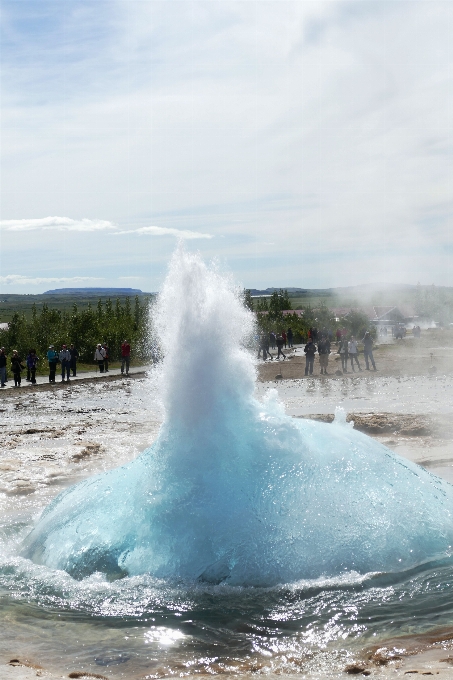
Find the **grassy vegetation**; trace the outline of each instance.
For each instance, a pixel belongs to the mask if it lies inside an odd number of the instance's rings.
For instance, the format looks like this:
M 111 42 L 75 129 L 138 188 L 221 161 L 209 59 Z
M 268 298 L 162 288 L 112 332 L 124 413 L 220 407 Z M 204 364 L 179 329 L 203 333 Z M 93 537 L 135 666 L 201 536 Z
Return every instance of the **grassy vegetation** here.
M 31 320 L 34 306 L 38 313 L 46 304 L 50 309 L 62 312 L 67 312 L 71 310 L 75 304 L 79 311 L 86 310 L 89 305 L 96 305 L 99 299 L 104 305 L 110 296 L 87 294 L 80 295 L 74 294 L 40 294 L 36 295 L 4 294 L 0 294 L 0 324 L 11 321 L 14 313 L 16 312 L 24 316 L 27 321 Z M 126 298 L 132 298 L 128 294 L 115 295 L 115 300 L 118 298 L 122 306 L 124 305 Z M 139 296 L 141 301 L 150 300 L 153 296 L 150 294 L 145 293 Z

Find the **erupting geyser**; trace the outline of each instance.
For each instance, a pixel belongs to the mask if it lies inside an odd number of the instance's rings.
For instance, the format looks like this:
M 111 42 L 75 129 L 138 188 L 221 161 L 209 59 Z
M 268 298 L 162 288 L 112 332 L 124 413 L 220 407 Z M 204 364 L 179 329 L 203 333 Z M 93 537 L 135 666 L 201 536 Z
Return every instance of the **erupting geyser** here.
M 253 329 L 253 320 L 229 280 L 206 266 L 199 257 L 179 249 L 173 257 L 166 281 L 155 310 L 154 324 L 165 352 L 161 379 L 166 416 L 156 443 L 130 464 L 91 478 L 61 493 L 47 509 L 24 543 L 23 554 L 38 563 L 65 570 L 78 579 L 96 571 L 118 576 L 148 573 L 161 579 L 200 579 L 216 583 L 265 586 L 321 576 L 334 576 L 344 572 L 400 571 L 449 553 L 453 542 L 453 487 L 340 421 L 329 424 L 291 419 L 272 395 L 262 404 L 253 397 L 255 376 L 253 360 L 243 345 Z

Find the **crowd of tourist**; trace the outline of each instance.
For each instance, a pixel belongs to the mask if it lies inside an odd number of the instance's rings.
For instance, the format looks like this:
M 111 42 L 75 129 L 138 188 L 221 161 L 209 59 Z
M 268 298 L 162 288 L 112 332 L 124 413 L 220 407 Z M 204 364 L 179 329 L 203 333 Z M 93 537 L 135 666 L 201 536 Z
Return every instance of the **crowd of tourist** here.
M 79 352 L 72 343 L 68 348 L 66 344 L 62 344 L 61 348 L 58 352 L 53 345 L 49 346 L 46 357 L 49 369 L 49 383 L 55 384 L 58 364 L 61 368 L 61 382 L 70 382 L 70 374 L 74 378 L 77 374 L 77 364 L 79 357 Z M 40 359 L 37 354 L 36 349 L 31 348 L 28 353 L 24 365 L 23 360 L 16 349 L 12 351 L 10 366 L 13 375 L 15 387 L 21 387 L 22 371 L 27 370 L 27 376 L 26 381 L 36 385 L 36 373 Z M 109 372 L 109 348 L 107 344 L 98 343 L 94 353 L 94 360 L 100 373 Z M 121 374 L 129 375 L 131 348 L 129 341 L 125 340 L 121 346 Z M 3 346 L 0 350 L 0 386 L 5 388 L 7 381 L 7 353 Z
M 305 370 L 305 375 L 313 375 L 315 356 L 318 353 L 321 375 L 328 375 L 329 356 L 332 351 L 333 333 L 327 329 L 319 330 L 311 327 L 308 331 L 308 337 L 304 349 L 306 359 Z M 276 334 L 273 330 L 268 333 L 263 332 L 258 339 L 258 358 L 262 357 L 264 361 L 283 358 L 283 361 L 287 358 L 282 348 L 293 347 L 293 334 L 291 328 L 285 331 Z M 363 370 L 358 357 L 358 343 L 354 335 L 348 335 L 346 329 L 338 329 L 335 334 L 336 342 L 336 352 L 340 357 L 343 374 L 348 372 L 348 362 L 350 362 L 351 369 L 354 373 L 357 367 L 359 371 Z M 377 370 L 373 354 L 373 346 L 374 342 L 370 332 L 366 331 L 362 339 L 365 366 L 365 370 Z M 271 355 L 270 348 L 277 349 L 277 356 Z

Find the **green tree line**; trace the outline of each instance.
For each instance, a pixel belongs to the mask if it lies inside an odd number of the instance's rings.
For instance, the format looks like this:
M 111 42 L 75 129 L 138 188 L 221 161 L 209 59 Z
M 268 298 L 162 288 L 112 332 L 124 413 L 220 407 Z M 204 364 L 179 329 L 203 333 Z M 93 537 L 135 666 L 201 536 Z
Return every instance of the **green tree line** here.
M 89 304 L 87 308 L 79 310 L 75 302 L 70 310 L 51 309 L 45 303 L 39 312 L 33 304 L 31 319 L 27 320 L 24 314 L 14 313 L 7 329 L 0 330 L 0 346 L 5 347 L 9 355 L 16 348 L 23 359 L 31 348 L 35 349 L 41 358 L 45 357 L 49 346 L 53 344 L 57 350 L 65 343 L 68 347 L 72 342 L 79 352 L 79 360 L 85 363 L 91 363 L 97 343 L 108 343 L 110 360 L 120 359 L 121 353 L 121 345 L 125 338 L 130 341 L 134 358 L 145 360 L 149 358 L 149 299 L 136 296 L 132 304 L 130 298 L 126 297 L 123 303 L 118 299 L 114 303 L 109 299 L 104 303 L 100 299 L 95 306 Z

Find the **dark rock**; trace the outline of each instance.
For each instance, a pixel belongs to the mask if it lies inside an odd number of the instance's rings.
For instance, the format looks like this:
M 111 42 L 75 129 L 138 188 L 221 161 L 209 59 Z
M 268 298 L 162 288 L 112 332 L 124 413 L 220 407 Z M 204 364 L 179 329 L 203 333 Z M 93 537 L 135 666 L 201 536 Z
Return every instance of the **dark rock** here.
M 369 675 L 371 671 L 368 671 L 364 665 L 360 664 L 352 664 L 346 667 L 345 667 L 344 671 L 349 674 L 353 674 L 358 675 L 358 674 Z

